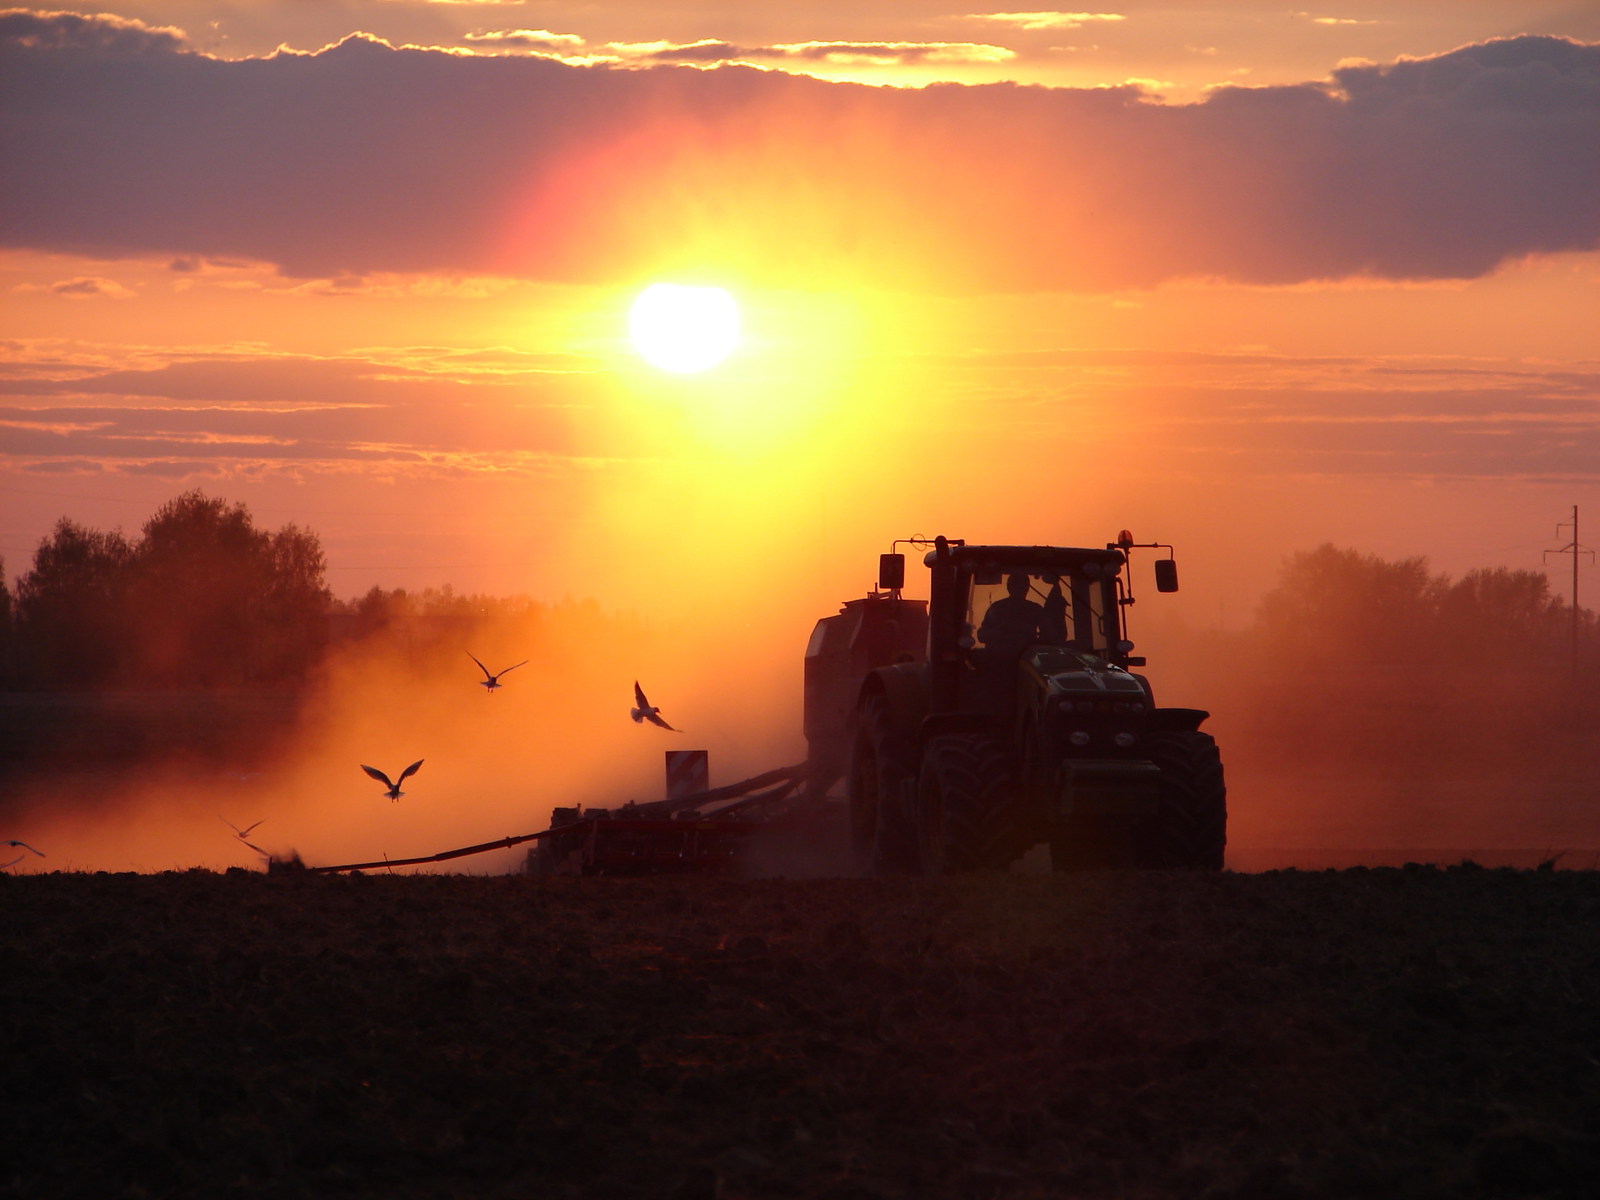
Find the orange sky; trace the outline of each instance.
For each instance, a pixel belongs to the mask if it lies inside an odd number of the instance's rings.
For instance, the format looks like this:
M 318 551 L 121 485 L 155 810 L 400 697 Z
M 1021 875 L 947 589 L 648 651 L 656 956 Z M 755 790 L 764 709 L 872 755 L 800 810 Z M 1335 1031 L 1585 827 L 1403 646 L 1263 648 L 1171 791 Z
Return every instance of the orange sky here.
M 190 486 L 246 503 L 263 526 L 295 521 L 321 535 L 340 596 L 380 585 L 582 596 L 695 623 L 727 596 L 730 572 L 812 614 L 865 588 L 875 552 L 908 533 L 1097 544 L 1122 527 L 1180 546 L 1190 605 L 1207 620 L 1240 624 L 1286 553 L 1328 540 L 1457 572 L 1492 564 L 1538 568 L 1575 503 L 1600 517 L 1595 331 L 1600 223 L 1600 9 L 1556 3 L 1350 3 L 1301 12 L 1263 3 L 1128 3 L 1090 13 L 970 9 L 919 2 L 791 6 L 372 3 L 169 3 L 114 3 L 96 18 L 16 8 L 0 16 L 8 121 L 0 149 L 15 187 L 0 204 L 4 400 L 0 402 L 0 551 L 13 581 L 57 516 L 133 531 L 160 503 Z M 727 364 L 699 376 L 668 376 L 641 363 L 624 336 L 630 298 L 657 278 L 727 285 L 744 306 L 745 340 Z
M 1328 542 L 1394 558 L 1427 555 L 1435 572 L 1543 567 L 1575 505 L 1600 529 L 1600 6 L 1510 0 L 1349 0 L 1308 11 L 1240 1 L 1125 3 L 1085 14 L 897 3 L 780 5 L 110 0 L 94 17 L 33 8 L 0 11 L 0 553 L 13 583 L 58 517 L 134 533 L 161 503 L 192 487 L 248 505 L 261 527 L 295 523 L 320 534 L 340 597 L 382 586 L 582 598 L 643 619 L 649 644 L 528 647 L 512 629 L 480 655 L 543 660 L 486 703 L 459 654 L 408 686 L 395 664 L 345 663 L 306 744 L 265 781 L 149 779 L 122 816 L 83 823 L 60 797 L 41 802 L 65 823 L 10 831 L 59 852 L 44 868 L 250 863 L 215 817 L 263 824 L 262 841 L 321 860 L 424 853 L 535 828 L 551 803 L 651 795 L 665 742 L 624 719 L 634 673 L 713 756 L 716 783 L 797 753 L 800 655 L 813 620 L 871 586 L 876 554 L 908 535 L 1095 545 L 1122 530 L 1177 546 L 1185 588 L 1133 632 L 1160 690 L 1163 630 L 1241 628 L 1287 555 Z M 726 286 L 743 306 L 744 340 L 726 363 L 700 374 L 670 375 L 642 362 L 625 334 L 632 297 L 662 280 Z M 415 799 L 389 806 L 354 764 L 397 767 L 423 755 Z M 1550 578 L 1564 596 L 1569 561 L 1553 559 Z

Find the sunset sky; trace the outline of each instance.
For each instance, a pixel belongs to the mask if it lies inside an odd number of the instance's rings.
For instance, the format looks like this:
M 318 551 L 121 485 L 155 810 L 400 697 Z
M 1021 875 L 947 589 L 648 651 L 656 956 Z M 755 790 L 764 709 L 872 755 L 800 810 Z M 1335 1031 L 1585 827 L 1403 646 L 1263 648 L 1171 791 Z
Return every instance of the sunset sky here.
M 811 618 L 869 587 L 876 554 L 893 538 L 936 533 L 987 541 L 1101 544 L 1121 529 L 1178 546 L 1189 621 L 1239 627 L 1287 554 L 1328 541 L 1460 574 L 1479 565 L 1542 568 L 1575 504 L 1600 543 L 1600 4 L 1525 0 L 1345 0 L 1306 10 L 1252 0 L 1130 0 L 1096 12 L 972 10 L 931 0 L 800 4 L 238 0 L 107 1 L 94 16 L 19 7 L 0 13 L 0 297 L 0 551 L 13 581 L 59 516 L 132 534 L 160 503 L 191 487 L 247 504 L 262 527 L 296 523 L 320 534 L 338 596 L 386 586 L 585 597 L 711 638 L 736 623 L 801 646 Z M 644 363 L 627 338 L 628 305 L 653 281 L 724 286 L 742 307 L 742 341 L 720 367 L 678 375 Z M 1550 577 L 1565 595 L 1571 560 L 1553 560 Z

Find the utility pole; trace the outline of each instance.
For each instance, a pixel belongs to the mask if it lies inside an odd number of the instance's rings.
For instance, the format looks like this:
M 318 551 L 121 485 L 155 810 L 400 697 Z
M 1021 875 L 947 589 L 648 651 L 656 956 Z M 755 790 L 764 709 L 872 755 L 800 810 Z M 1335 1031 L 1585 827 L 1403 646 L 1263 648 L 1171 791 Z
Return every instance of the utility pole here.
M 1575 681 L 1577 677 L 1579 654 L 1579 615 L 1578 596 L 1580 555 L 1587 554 L 1593 563 L 1596 551 L 1583 546 L 1579 540 L 1578 527 L 1578 505 L 1573 505 L 1571 522 L 1558 523 L 1556 537 L 1561 537 L 1560 530 L 1570 524 L 1572 531 L 1572 541 L 1558 550 L 1547 550 L 1543 551 L 1546 562 L 1550 554 L 1571 554 L 1572 560 L 1571 641 L 1571 670 Z

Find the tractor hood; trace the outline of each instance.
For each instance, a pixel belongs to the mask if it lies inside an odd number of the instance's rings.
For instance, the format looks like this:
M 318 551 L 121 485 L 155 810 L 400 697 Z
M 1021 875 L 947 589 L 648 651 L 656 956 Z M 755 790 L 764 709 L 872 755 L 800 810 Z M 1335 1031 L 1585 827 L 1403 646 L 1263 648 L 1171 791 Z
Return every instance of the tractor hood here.
M 1135 676 L 1100 655 L 1065 647 L 1036 646 L 1027 651 L 1023 658 L 1024 668 L 1037 676 L 1045 691 L 1053 695 L 1068 694 L 1093 698 L 1099 696 L 1109 700 L 1128 700 L 1144 698 L 1144 687 Z

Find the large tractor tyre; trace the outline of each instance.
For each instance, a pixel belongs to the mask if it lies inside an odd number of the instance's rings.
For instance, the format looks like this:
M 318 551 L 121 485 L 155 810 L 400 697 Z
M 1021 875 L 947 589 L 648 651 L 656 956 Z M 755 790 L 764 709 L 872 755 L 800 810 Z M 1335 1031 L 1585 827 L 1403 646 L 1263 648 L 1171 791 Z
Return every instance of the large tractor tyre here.
M 1149 734 L 1141 750 L 1160 770 L 1158 811 L 1148 830 L 1141 856 L 1149 866 L 1203 870 L 1223 870 L 1226 839 L 1226 788 L 1221 758 L 1213 737 L 1200 731 L 1173 731 Z
M 852 855 L 858 868 L 879 875 L 906 874 L 915 868 L 915 829 L 911 801 L 916 779 L 910 753 L 893 731 L 886 700 L 875 698 L 866 701 L 858 714 L 847 777 L 847 787 Z
M 918 866 L 922 874 L 935 875 L 1006 869 L 1026 848 L 1023 835 L 1026 810 L 1009 752 L 1000 740 L 987 734 L 945 734 L 930 738 L 925 747 L 918 782 Z

